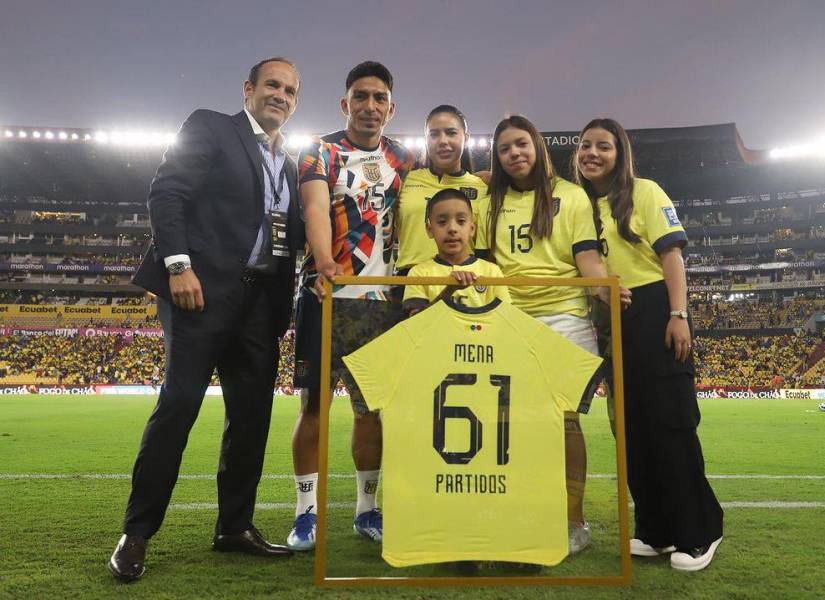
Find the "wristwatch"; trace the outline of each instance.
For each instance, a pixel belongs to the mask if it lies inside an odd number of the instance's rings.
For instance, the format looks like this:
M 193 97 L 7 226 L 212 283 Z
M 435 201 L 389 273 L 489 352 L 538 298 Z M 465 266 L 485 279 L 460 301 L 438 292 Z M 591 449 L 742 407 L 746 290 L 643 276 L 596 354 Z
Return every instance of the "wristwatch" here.
M 191 268 L 191 265 L 186 262 L 180 261 L 169 264 L 167 268 L 169 274 L 174 275 L 178 275 Z
M 672 310 L 674 311 L 670 311 L 670 316 L 672 317 L 676 316 L 681 318 L 682 319 L 687 319 L 688 315 L 687 311 L 683 310 Z

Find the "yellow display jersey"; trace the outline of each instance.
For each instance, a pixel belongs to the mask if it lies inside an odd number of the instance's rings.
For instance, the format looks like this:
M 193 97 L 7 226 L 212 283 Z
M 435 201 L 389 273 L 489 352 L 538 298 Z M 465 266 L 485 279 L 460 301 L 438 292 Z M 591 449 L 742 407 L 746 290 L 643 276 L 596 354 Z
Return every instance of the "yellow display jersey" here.
M 437 256 L 430 260 L 415 265 L 407 275 L 412 276 L 439 277 L 450 276 L 453 271 L 468 271 L 474 273 L 480 277 L 503 277 L 502 273 L 499 267 L 493 263 L 483 260 L 471 255 L 465 262 L 458 265 L 452 265 Z M 507 286 L 486 286 L 476 285 L 461 289 L 455 290 L 451 297 L 452 301 L 462 306 L 478 307 L 487 305 L 497 298 L 510 304 L 511 300 Z M 436 299 L 445 286 L 435 285 L 406 285 L 404 293 L 404 309 L 409 310 L 415 308 L 423 308 Z
M 473 207 L 473 219 L 477 219 L 479 201 L 486 197 L 487 185 L 479 177 L 467 172 L 438 176 L 428 168 L 420 168 L 410 172 L 404 181 L 399 195 L 397 216 L 398 224 L 398 257 L 395 264 L 398 269 L 409 268 L 417 264 L 431 259 L 437 252 L 436 243 L 428 237 L 425 225 L 425 212 L 427 200 L 441 190 L 451 188 L 462 190 L 470 200 Z
M 638 178 L 634 180 L 633 199 L 633 208 L 630 221 L 630 229 L 641 237 L 641 242 L 634 244 L 629 242 L 620 236 L 606 197 L 598 198 L 598 204 L 603 228 L 602 237 L 607 243 L 607 254 L 605 261 L 609 274 L 619 276 L 622 287 L 633 288 L 663 280 L 663 271 L 659 253 L 673 246 L 684 247 L 687 242 L 687 237 L 671 201 L 662 189 L 654 181 Z
M 505 276 L 546 277 L 570 278 L 579 276 L 574 257 L 578 251 L 598 249 L 597 239 L 590 202 L 585 192 L 580 187 L 557 177 L 553 193 L 554 213 L 553 229 L 549 239 L 534 239 L 529 232 L 534 203 L 534 191 L 522 192 L 509 188 L 505 196 L 497 226 L 494 258 Z M 510 289 L 513 304 L 533 316 L 544 316 L 562 313 L 567 313 L 582 317 L 587 317 L 586 288 L 569 286 L 515 286 Z M 490 205 L 488 197 L 479 208 L 476 249 L 489 249 L 488 220 Z
M 392 566 L 468 560 L 512 561 L 548 565 L 558 564 L 568 553 L 567 499 L 565 477 L 564 411 L 573 411 L 599 380 L 602 361 L 513 306 L 497 300 L 486 307 L 471 308 L 440 302 L 406 320 L 343 359 L 358 384 L 370 409 L 381 409 L 384 434 L 383 459 L 383 558 Z

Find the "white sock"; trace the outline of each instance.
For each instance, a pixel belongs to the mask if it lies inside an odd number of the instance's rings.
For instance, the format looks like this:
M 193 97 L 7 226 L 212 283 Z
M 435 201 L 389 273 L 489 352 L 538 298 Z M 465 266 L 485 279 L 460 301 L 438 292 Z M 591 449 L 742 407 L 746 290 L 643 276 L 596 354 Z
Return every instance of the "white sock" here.
M 356 516 L 373 509 L 377 507 L 376 496 L 380 470 L 372 470 L 370 471 L 356 471 L 357 489 L 357 493 Z
M 309 474 L 295 476 L 296 491 L 297 497 L 296 511 L 295 513 L 296 517 L 309 512 L 313 514 L 317 514 L 317 494 L 318 472 Z

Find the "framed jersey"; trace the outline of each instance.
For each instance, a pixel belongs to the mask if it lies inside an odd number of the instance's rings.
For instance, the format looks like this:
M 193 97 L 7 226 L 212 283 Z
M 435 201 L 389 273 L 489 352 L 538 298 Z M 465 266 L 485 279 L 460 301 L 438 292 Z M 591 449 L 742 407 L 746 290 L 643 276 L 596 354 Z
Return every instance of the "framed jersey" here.
M 553 566 L 565 558 L 568 552 L 564 449 L 564 411 L 575 411 L 580 401 L 592 396 L 600 377 L 601 360 L 513 306 L 497 300 L 486 306 L 473 308 L 454 302 L 440 302 L 403 322 L 343 359 L 372 410 L 381 410 L 385 438 L 383 455 L 384 499 L 383 558 L 395 567 L 436 562 L 463 561 L 506 561 Z M 496 515 L 510 515 L 505 521 Z
M 384 430 L 383 473 L 384 530 L 382 555 L 387 564 L 397 567 L 454 561 L 501 561 L 554 566 L 568 555 L 564 456 L 563 413 L 575 409 L 600 381 L 601 359 L 585 351 L 510 304 L 496 300 L 480 308 L 438 302 L 344 358 L 371 409 L 381 410 Z M 631 582 L 623 419 L 617 416 L 618 488 L 622 575 L 617 577 L 400 577 L 398 583 L 426 585 L 487 584 L 594 584 L 623 585 Z M 326 488 L 329 421 L 322 396 L 319 460 L 319 502 L 315 582 L 324 586 L 390 583 L 394 577 L 328 577 L 326 573 Z M 494 282 L 509 285 L 606 285 L 611 287 L 615 319 L 619 317 L 619 288 L 617 279 L 510 278 Z M 374 284 L 443 285 L 451 282 L 447 277 L 372 277 Z M 322 337 L 322 370 L 329 367 L 329 328 Z M 620 334 L 614 337 L 614 368 L 621 372 Z M 331 318 L 332 302 L 324 302 L 325 322 Z M 520 535 L 513 536 L 513 518 L 524 520 L 516 525 Z M 617 393 L 617 412 L 621 412 L 622 396 Z

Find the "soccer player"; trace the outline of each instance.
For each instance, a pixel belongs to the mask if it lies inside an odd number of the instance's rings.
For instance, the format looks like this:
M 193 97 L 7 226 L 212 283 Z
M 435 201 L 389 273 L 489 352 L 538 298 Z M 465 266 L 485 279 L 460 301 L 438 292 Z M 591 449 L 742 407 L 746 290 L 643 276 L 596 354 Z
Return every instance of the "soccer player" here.
M 491 160 L 490 198 L 480 210 L 476 249 L 487 249 L 506 276 L 569 277 L 605 277 L 606 271 L 598 251 L 598 244 L 589 203 L 581 188 L 556 176 L 542 139 L 536 128 L 528 119 L 517 115 L 501 120 L 494 133 Z M 570 286 L 517 286 L 509 290 L 514 304 L 592 354 L 597 354 L 595 337 L 587 315 L 586 288 Z M 566 412 L 565 425 L 570 553 L 575 554 L 590 545 L 591 533 L 583 514 L 583 503 L 586 474 L 586 448 L 577 412 Z M 604 301 L 608 301 L 607 288 L 595 290 Z M 626 304 L 631 299 L 625 290 L 623 300 Z M 588 411 L 587 404 L 579 410 Z
M 310 253 L 303 263 L 296 319 L 296 357 L 295 386 L 301 389 L 301 409 L 293 434 L 293 459 L 297 494 L 296 521 L 286 543 L 292 550 L 312 550 L 315 545 L 320 385 L 334 387 L 341 379 L 350 395 L 354 416 L 352 447 L 358 490 L 354 530 L 372 540 L 381 541 L 382 517 L 375 503 L 382 447 L 381 424 L 377 413 L 368 410 L 359 389 L 340 359 L 393 326 L 401 317 L 401 303 L 390 301 L 387 286 L 334 286 L 331 381 L 320 382 L 320 360 L 321 300 L 324 294 L 323 281 L 339 275 L 391 275 L 393 271 L 394 209 L 402 180 L 413 165 L 413 155 L 396 142 L 381 134 L 396 110 L 392 97 L 393 79 L 386 66 L 369 60 L 354 67 L 346 77 L 346 93 L 339 103 L 346 118 L 346 129 L 327 135 L 304 151 L 299 159 L 299 183 Z
M 398 256 L 396 267 L 398 274 L 405 275 L 410 268 L 421 262 L 431 260 L 436 253 L 436 245 L 424 226 L 427 200 L 440 190 L 451 188 L 459 189 L 472 203 L 474 221 L 481 200 L 486 196 L 487 184 L 471 173 L 472 165 L 467 145 L 468 131 L 466 119 L 461 111 L 454 106 L 445 104 L 436 107 L 429 113 L 425 121 L 426 157 L 426 166 L 412 171 L 405 179 L 400 192 L 397 209 L 398 221 Z
M 700 416 L 694 385 L 695 371 L 691 349 L 691 329 L 687 306 L 685 271 L 681 251 L 688 241 L 670 199 L 655 182 L 635 177 L 630 142 L 624 129 L 613 119 L 594 119 L 582 131 L 576 157 L 576 178 L 590 197 L 599 237 L 606 242 L 606 261 L 609 272 L 620 277 L 633 294 L 633 304 L 622 316 L 622 330 L 629 487 L 635 503 L 635 537 L 631 541 L 631 553 L 640 557 L 669 553 L 672 568 L 694 572 L 709 565 L 722 538 L 723 512 L 705 476 L 701 446 L 696 432 Z
M 434 240 L 437 247 L 437 253 L 435 257 L 414 266 L 409 272 L 409 276 L 453 276 L 461 286 L 419 285 L 406 285 L 404 296 L 404 309 L 412 315 L 442 299 L 451 298 L 453 302 L 462 306 L 481 307 L 489 304 L 497 298 L 510 304 L 510 297 L 506 286 L 474 286 L 477 276 L 498 277 L 503 276 L 497 265 L 477 258 L 470 251 L 470 243 L 476 229 L 473 220 L 472 203 L 461 190 L 447 188 L 438 192 L 427 201 L 425 215 L 425 229 L 430 239 Z

